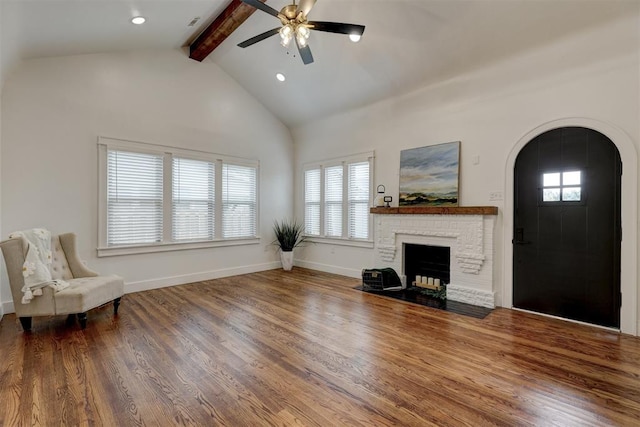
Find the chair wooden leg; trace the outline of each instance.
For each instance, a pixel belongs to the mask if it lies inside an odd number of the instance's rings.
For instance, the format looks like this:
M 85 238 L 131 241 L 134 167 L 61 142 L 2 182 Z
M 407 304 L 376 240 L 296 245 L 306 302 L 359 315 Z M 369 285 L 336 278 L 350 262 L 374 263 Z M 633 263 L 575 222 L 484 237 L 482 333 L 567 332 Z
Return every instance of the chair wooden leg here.
M 24 331 L 27 332 L 31 331 L 32 319 L 32 317 L 19 317 L 19 319 Z
M 119 297 L 113 300 L 114 311 L 114 315 L 117 315 L 118 313 L 118 309 L 121 301 L 121 297 Z
M 86 312 L 82 313 L 78 313 L 77 315 L 79 323 L 80 323 L 81 329 L 85 329 L 86 328 L 87 320 L 87 316 Z
M 66 322 L 67 326 L 71 325 L 75 322 L 76 316 L 75 314 L 69 314 L 67 317 Z

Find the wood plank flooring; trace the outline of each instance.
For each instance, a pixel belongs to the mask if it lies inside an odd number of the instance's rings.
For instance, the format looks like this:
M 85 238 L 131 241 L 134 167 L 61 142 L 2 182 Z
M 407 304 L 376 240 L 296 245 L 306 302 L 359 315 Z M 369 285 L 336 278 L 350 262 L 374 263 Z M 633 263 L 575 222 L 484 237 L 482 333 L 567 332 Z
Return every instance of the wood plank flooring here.
M 369 294 L 353 289 L 358 280 L 297 268 L 292 273 L 277 270 L 125 295 L 117 319 L 109 306 L 90 311 L 86 330 L 65 326 L 65 317 L 35 318 L 32 334 L 23 334 L 15 315 L 6 315 L 0 324 L 0 426 L 59 425 L 154 426 L 177 425 L 236 426 L 554 426 L 631 426 L 640 424 L 640 339 L 593 328 L 499 308 L 482 320 Z

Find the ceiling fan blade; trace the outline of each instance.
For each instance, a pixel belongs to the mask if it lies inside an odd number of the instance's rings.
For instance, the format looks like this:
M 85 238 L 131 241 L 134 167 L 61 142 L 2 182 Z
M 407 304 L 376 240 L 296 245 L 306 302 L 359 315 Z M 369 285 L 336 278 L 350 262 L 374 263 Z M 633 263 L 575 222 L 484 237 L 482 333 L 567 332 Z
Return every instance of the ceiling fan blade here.
M 328 32 L 351 35 L 362 35 L 366 27 L 362 25 L 352 24 L 331 22 L 317 21 L 309 21 L 308 24 L 309 28 L 313 30 Z
M 279 11 L 276 10 L 258 0 L 240 0 L 243 2 L 247 4 L 263 11 L 267 13 L 276 17 L 279 17 Z
M 265 32 L 261 34 L 255 36 L 238 44 L 239 47 L 245 48 L 263 40 L 272 36 L 279 33 L 280 28 L 275 28 L 273 29 Z
M 307 17 L 310 11 L 316 2 L 316 0 L 300 0 L 296 11 L 296 15 L 297 17 L 300 12 L 303 12 L 304 16 Z
M 314 62 L 313 56 L 310 49 L 308 45 L 301 47 L 296 37 L 296 44 L 302 60 L 305 65 L 307 65 Z

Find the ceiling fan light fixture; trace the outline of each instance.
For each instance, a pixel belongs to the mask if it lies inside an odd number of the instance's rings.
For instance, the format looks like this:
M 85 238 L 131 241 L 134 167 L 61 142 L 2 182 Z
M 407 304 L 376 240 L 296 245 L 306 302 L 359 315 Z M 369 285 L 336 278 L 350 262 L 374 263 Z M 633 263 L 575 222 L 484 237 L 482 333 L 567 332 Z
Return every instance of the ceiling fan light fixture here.
M 281 26 L 267 31 L 238 44 L 240 48 L 245 48 L 279 33 L 281 40 L 281 44 L 288 49 L 291 42 L 295 37 L 295 42 L 299 56 L 305 65 L 313 63 L 314 61 L 308 41 L 310 37 L 311 30 L 348 35 L 353 42 L 358 42 L 365 29 L 365 25 L 323 21 L 308 21 L 308 15 L 316 0 L 300 0 L 296 6 L 296 0 L 288 0 L 293 2 L 279 11 L 265 4 L 265 0 L 235 0 L 262 11 L 280 20 Z
M 309 28 L 304 25 L 298 25 L 296 29 L 296 33 L 298 37 L 303 37 L 306 39 L 308 39 L 310 35 L 310 31 Z
M 290 43 L 292 39 L 292 37 L 290 36 L 286 37 L 283 37 L 281 40 L 281 45 L 284 47 L 288 48 Z
M 306 47 L 310 34 L 310 29 L 303 25 L 298 25 L 295 30 L 295 31 L 297 42 L 300 47 Z
M 294 35 L 294 28 L 289 24 L 287 24 L 282 27 L 279 31 L 279 32 L 281 39 L 281 45 L 285 47 L 288 47 Z
M 307 45 L 307 38 L 303 37 L 305 36 L 297 35 L 297 42 L 300 47 L 306 47 Z

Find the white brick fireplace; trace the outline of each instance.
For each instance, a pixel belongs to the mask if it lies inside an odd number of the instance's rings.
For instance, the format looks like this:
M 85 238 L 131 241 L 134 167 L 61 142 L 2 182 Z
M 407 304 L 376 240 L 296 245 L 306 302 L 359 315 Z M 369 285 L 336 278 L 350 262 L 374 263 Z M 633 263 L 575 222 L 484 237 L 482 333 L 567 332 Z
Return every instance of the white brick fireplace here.
M 450 283 L 447 288 L 447 299 L 490 308 L 495 308 L 495 292 L 493 288 L 493 231 L 497 209 L 492 207 L 471 208 L 373 208 L 375 229 L 375 260 L 376 268 L 391 267 L 404 277 L 403 252 L 404 244 L 414 244 L 450 247 Z M 413 278 L 402 278 L 409 284 Z

